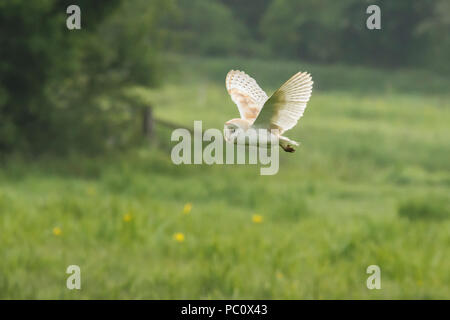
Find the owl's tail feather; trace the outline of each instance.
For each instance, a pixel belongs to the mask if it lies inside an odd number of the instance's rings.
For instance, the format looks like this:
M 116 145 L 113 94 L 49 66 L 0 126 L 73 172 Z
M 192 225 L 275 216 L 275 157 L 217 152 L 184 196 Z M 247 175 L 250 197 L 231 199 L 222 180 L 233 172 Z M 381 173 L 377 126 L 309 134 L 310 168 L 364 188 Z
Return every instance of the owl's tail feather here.
M 299 144 L 299 143 L 288 138 L 283 136 L 280 136 L 279 139 L 279 144 L 284 151 L 292 153 L 295 152 L 297 146 L 298 148 Z

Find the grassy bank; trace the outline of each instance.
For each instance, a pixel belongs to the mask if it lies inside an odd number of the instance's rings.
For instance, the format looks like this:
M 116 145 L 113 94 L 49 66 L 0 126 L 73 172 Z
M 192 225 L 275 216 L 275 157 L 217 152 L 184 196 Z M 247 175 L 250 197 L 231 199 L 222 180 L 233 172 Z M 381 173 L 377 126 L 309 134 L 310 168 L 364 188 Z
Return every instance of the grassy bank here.
M 242 69 L 254 76 L 268 95 L 297 70 L 311 71 L 316 86 L 304 117 L 287 136 L 303 143 L 295 154 L 280 153 L 280 172 L 274 176 L 260 176 L 258 166 L 174 166 L 170 159 L 170 131 L 157 127 L 157 144 L 95 158 L 76 156 L 63 159 L 50 158 L 27 161 L 16 158 L 3 163 L 0 172 L 0 239 L 2 254 L 0 261 L 0 298 L 158 298 L 275 298 L 279 299 L 338 298 L 449 298 L 450 271 L 450 167 L 448 78 L 423 71 L 387 71 L 339 66 L 318 66 L 292 62 L 225 59 L 175 58 L 176 69 L 165 86 L 157 90 L 143 90 L 139 93 L 154 104 L 156 117 L 191 126 L 194 120 L 204 120 L 204 127 L 222 128 L 225 121 L 239 115 L 224 87 L 224 76 L 229 69 Z M 65 269 L 72 264 L 81 266 L 82 290 L 67 290 Z M 381 266 L 382 290 L 367 290 L 366 267 L 373 264 Z M 192 210 L 183 209 L 187 202 L 192 204 Z

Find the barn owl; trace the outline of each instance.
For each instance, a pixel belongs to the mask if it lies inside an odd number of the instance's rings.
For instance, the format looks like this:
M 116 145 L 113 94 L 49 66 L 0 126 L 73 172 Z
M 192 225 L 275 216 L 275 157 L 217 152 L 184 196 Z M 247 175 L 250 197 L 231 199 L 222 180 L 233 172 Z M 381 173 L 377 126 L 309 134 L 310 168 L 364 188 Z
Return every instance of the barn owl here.
M 285 132 L 294 127 L 299 119 L 303 114 L 307 103 L 311 95 L 313 82 L 310 74 L 303 72 L 299 72 L 294 75 L 269 97 L 259 86 L 254 79 L 244 72 L 236 70 L 230 70 L 226 77 L 226 88 L 236 106 L 237 105 L 241 118 L 231 119 L 225 123 L 224 132 L 225 141 L 236 144 L 239 140 L 238 137 L 245 134 L 250 129 L 265 129 L 269 133 L 276 134 L 281 148 L 287 152 L 294 152 L 299 143 L 281 135 Z

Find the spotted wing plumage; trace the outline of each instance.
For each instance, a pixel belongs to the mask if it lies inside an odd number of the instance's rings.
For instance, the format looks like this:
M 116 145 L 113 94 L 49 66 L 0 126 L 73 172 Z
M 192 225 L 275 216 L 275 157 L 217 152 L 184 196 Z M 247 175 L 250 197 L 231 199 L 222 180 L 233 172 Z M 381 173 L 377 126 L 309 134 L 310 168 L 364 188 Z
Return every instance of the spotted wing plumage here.
M 254 79 L 244 72 L 237 70 L 231 70 L 226 77 L 226 88 L 233 101 L 237 106 L 239 110 L 241 118 L 253 122 L 257 117 L 265 102 L 268 98 L 267 94 L 261 89 Z

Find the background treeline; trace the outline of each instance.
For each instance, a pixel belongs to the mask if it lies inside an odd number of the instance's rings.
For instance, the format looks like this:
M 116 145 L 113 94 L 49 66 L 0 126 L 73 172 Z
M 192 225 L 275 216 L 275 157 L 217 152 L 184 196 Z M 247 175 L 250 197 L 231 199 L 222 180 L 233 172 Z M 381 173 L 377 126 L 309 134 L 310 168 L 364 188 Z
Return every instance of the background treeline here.
M 387 68 L 398 67 L 428 68 L 441 72 L 450 70 L 447 61 L 450 54 L 449 20 L 450 2 L 445 0 L 385 1 L 335 0 L 144 0 L 96 2 L 87 0 L 71 1 L 46 0 L 42 1 L 13 0 L 0 2 L 0 151 L 2 155 L 17 150 L 32 153 L 50 152 L 65 153 L 73 151 L 100 152 L 110 146 L 119 147 L 127 144 L 134 132 L 128 129 L 135 125 L 133 114 L 137 112 L 136 86 L 153 87 L 162 82 L 164 74 L 168 73 L 164 58 L 166 52 L 207 56 L 244 56 L 250 58 L 300 59 L 317 63 L 361 64 Z M 71 4 L 79 4 L 82 14 L 82 31 L 69 31 L 66 27 L 66 7 Z M 370 31 L 366 29 L 366 9 L 369 4 L 379 4 L 382 12 L 382 30 Z
M 178 6 L 179 19 L 171 20 L 172 29 L 177 31 L 174 36 L 178 41 L 178 51 L 200 54 L 228 55 L 233 54 L 253 56 L 267 56 L 304 59 L 322 63 L 347 63 L 380 66 L 415 66 L 430 67 L 440 70 L 449 68 L 443 65 L 450 53 L 450 19 L 448 15 L 450 8 L 450 2 L 445 0 L 401 0 L 397 1 L 377 0 L 342 0 L 338 1 L 328 0 L 191 0 L 181 0 Z M 366 8 L 371 4 L 378 4 L 381 9 L 382 30 L 369 31 L 366 27 Z

